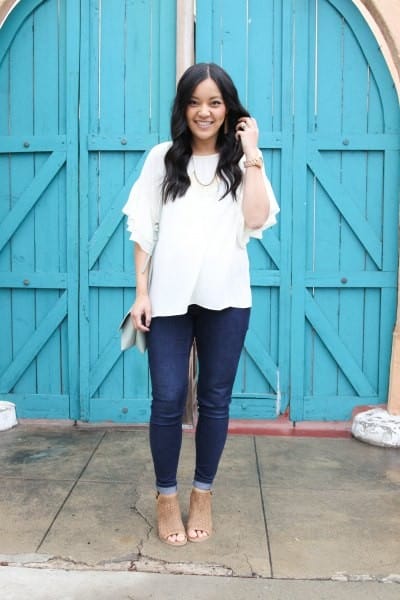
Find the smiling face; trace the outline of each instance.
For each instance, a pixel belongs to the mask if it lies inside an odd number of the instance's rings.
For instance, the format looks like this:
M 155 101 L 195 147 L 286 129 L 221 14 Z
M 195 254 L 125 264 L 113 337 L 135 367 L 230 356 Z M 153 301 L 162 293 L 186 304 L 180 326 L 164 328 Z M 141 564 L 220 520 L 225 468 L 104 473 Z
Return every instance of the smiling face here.
M 194 153 L 203 154 L 211 154 L 216 152 L 216 143 L 219 130 L 224 123 L 227 112 L 223 98 L 218 87 L 213 79 L 208 78 L 199 83 L 195 88 L 187 106 L 185 115 L 187 124 L 192 135 L 192 149 Z

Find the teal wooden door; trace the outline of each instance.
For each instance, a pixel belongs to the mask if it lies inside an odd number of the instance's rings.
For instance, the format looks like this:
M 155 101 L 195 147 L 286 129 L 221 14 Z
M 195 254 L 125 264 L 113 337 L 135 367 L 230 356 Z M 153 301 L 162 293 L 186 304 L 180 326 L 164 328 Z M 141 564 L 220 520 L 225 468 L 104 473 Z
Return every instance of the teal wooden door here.
M 147 422 L 149 417 L 150 393 L 147 360 L 135 350 L 121 354 L 119 342 L 118 327 L 124 313 L 132 304 L 134 297 L 133 245 L 126 232 L 126 224 L 121 211 L 143 162 L 145 151 L 157 143 L 168 139 L 170 109 L 175 91 L 175 0 L 153 0 L 146 2 L 127 0 L 102 1 L 82 2 L 82 30 L 80 96 L 81 100 L 80 131 L 80 249 L 80 375 L 81 419 L 94 421 L 107 420 L 126 422 Z
M 79 41 L 79 2 L 72 0 L 63 3 L 26 0 L 20 3 L 2 29 L 0 37 L 0 301 L 1 323 L 0 350 L 0 396 L 16 402 L 18 415 L 26 417 L 75 418 L 79 417 L 78 342 L 78 253 L 76 232 L 78 228 L 78 141 L 77 136 Z
M 283 2 L 238 2 L 201 0 L 197 2 L 196 53 L 197 61 L 212 61 L 222 65 L 232 76 L 242 99 L 249 110 L 257 119 L 260 131 L 259 145 L 264 155 L 265 166 L 282 207 L 278 225 L 265 232 L 262 241 L 252 240 L 249 245 L 253 302 L 250 326 L 234 388 L 232 416 L 240 418 L 274 418 L 288 406 L 289 388 L 290 276 L 290 240 L 288 236 L 291 220 L 289 205 L 291 195 L 292 179 L 283 175 L 291 172 L 292 149 L 291 78 L 282 76 L 284 72 L 291 73 L 291 11 L 284 8 Z
M 260 123 L 260 146 L 281 206 L 279 225 L 265 235 L 263 242 L 252 242 L 250 248 L 254 303 L 251 326 L 236 386 L 236 416 L 254 416 L 269 417 L 290 408 L 291 420 L 349 419 L 354 405 L 386 403 L 392 328 L 394 324 L 396 299 L 399 148 L 399 108 L 393 84 L 376 41 L 354 5 L 346 0 L 320 0 L 258 1 L 198 0 L 197 5 L 197 60 L 216 61 L 231 73 L 249 109 Z
M 293 60 L 302 67 L 295 70 L 294 89 L 293 207 L 291 390 L 291 419 L 348 419 L 355 405 L 386 403 L 392 334 L 395 317 L 398 251 L 399 129 L 399 108 L 393 84 L 376 42 L 355 6 L 344 0 L 310 2 L 296 1 L 296 38 Z
M 168 137 L 170 107 L 175 89 L 175 0 L 112 0 L 21 0 L 0 33 L 0 302 L 2 318 L 0 348 L 0 395 L 17 403 L 17 416 L 141 422 L 148 420 L 150 396 L 147 361 L 132 351 L 123 356 L 119 347 L 118 324 L 134 296 L 133 255 L 121 209 L 140 168 L 145 150 Z
M 3 27 L 0 40 L 0 302 L 2 318 L 0 348 L 0 396 L 16 402 L 18 416 L 141 422 L 148 420 L 150 389 L 146 360 L 135 351 L 120 354 L 117 328 L 120 318 L 133 299 L 134 287 L 132 252 L 121 210 L 148 148 L 169 136 L 169 113 L 175 87 L 175 0 L 21 0 Z M 291 420 L 348 418 L 354 405 L 385 402 L 396 294 L 399 149 L 399 112 L 395 90 L 375 40 L 353 4 L 344 0 L 236 0 L 197 0 L 196 60 L 214 60 L 230 71 L 248 108 L 260 124 L 260 146 L 282 209 L 277 226 L 265 233 L 263 240 L 250 242 L 253 307 L 251 324 L 234 389 L 232 417 L 270 419 L 289 409 Z

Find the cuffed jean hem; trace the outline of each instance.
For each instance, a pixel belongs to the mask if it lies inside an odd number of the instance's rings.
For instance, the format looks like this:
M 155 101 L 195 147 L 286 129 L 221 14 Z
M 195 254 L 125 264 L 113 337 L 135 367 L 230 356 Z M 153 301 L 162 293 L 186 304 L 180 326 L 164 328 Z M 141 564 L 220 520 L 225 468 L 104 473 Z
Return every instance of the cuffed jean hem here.
M 212 486 L 212 484 L 210 483 L 205 483 L 194 480 L 193 483 L 193 487 L 197 489 L 206 491 L 211 490 Z
M 177 493 L 177 486 L 173 486 L 167 487 L 156 486 L 156 489 L 159 494 L 166 495 L 172 495 L 176 493 Z

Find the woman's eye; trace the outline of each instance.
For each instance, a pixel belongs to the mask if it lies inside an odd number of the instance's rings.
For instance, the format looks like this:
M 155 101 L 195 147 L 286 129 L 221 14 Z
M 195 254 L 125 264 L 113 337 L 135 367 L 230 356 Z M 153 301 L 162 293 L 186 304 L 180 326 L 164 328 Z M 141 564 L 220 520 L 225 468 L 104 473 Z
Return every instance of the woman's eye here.
M 197 105 L 197 101 L 193 99 L 192 98 L 189 102 L 189 106 L 195 106 Z
M 221 105 L 221 101 L 215 100 L 217 101 L 213 101 L 212 104 L 212 106 L 219 106 Z

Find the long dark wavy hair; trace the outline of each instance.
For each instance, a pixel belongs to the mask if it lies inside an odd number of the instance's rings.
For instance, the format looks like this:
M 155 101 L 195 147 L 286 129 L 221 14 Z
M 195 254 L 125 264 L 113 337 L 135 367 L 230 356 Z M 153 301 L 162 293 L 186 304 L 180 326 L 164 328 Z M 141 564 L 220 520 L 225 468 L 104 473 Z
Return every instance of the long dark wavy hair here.
M 219 160 L 216 172 L 225 184 L 226 188 L 222 198 L 231 193 L 236 200 L 236 192 L 242 180 L 242 172 L 238 164 L 243 153 L 240 141 L 235 138 L 237 121 L 241 117 L 250 115 L 240 102 L 237 90 L 230 76 L 220 67 L 213 63 L 198 63 L 188 68 L 184 73 L 178 83 L 176 96 L 172 107 L 171 124 L 171 130 L 172 144 L 165 156 L 166 173 L 162 185 L 162 194 L 163 202 L 175 199 L 184 195 L 191 184 L 187 172 L 187 168 L 192 152 L 192 135 L 186 121 L 186 111 L 195 89 L 205 79 L 211 78 L 216 84 L 219 89 L 225 104 L 227 112 L 225 122 L 219 130 L 216 144 L 219 155 Z

